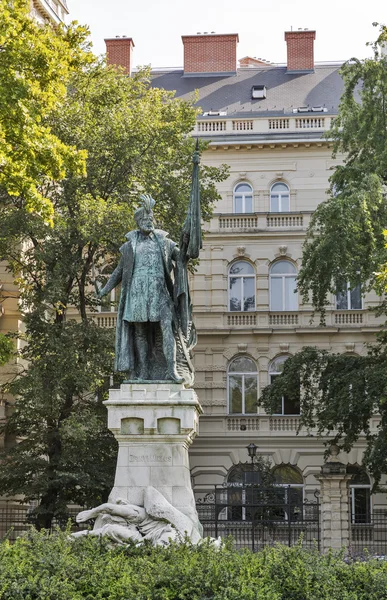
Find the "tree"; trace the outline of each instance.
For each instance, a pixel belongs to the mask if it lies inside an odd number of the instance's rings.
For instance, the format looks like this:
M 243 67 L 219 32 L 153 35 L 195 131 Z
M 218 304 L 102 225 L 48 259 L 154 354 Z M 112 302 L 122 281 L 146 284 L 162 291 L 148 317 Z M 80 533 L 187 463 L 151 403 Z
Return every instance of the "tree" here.
M 29 17 L 30 0 L 0 0 L 0 185 L 12 196 L 23 196 L 25 209 L 39 212 L 48 219 L 52 214 L 52 206 L 41 185 L 42 178 L 61 180 L 68 168 L 84 170 L 84 152 L 66 144 L 53 133 L 47 121 L 50 116 L 63 102 L 67 93 L 67 83 L 73 72 L 86 64 L 90 58 L 86 43 L 87 29 L 73 25 L 54 31 L 50 25 L 42 26 Z
M 134 226 L 133 211 L 142 190 L 157 198 L 155 213 L 158 224 L 178 239 L 189 199 L 194 142 L 190 136 L 197 112 L 192 103 L 180 102 L 168 91 L 152 88 L 147 68 L 130 77 L 96 60 L 72 75 L 67 100 L 51 118 L 51 129 L 63 144 L 87 151 L 87 175 L 71 169 L 60 185 L 44 178 L 40 189 L 51 201 L 54 208 L 53 224 L 49 224 L 41 215 L 25 210 L 24 197 L 3 193 L 0 214 L 0 251 L 7 259 L 14 274 L 18 279 L 25 316 L 25 347 L 20 353 L 29 366 L 7 387 L 17 398 L 13 412 L 6 426 L 6 433 L 22 440 L 3 452 L 0 488 L 10 494 L 23 494 L 27 500 L 38 499 L 40 504 L 34 513 L 38 527 L 49 527 L 53 517 L 64 518 L 68 502 L 93 505 L 103 502 L 112 487 L 116 454 L 115 440 L 106 428 L 106 412 L 102 404 L 113 365 L 113 331 L 98 328 L 93 319 L 96 303 L 92 282 L 92 265 L 98 269 L 117 261 L 119 248 L 125 240 L 125 234 Z M 201 178 L 203 215 L 208 218 L 217 195 L 214 183 L 226 177 L 227 169 L 203 168 Z
M 387 27 L 380 26 L 379 37 L 372 45 L 373 57 L 365 60 L 352 59 L 343 65 L 341 72 L 344 82 L 344 91 L 340 104 L 339 113 L 328 136 L 334 140 L 334 155 L 341 153 L 345 158 L 343 165 L 336 167 L 330 181 L 329 198 L 314 212 L 303 250 L 303 259 L 298 281 L 298 287 L 305 303 L 311 298 L 314 308 L 320 312 L 323 324 L 329 293 L 335 293 L 342 288 L 344 282 L 350 282 L 351 288 L 360 283 L 363 291 L 373 289 L 380 294 L 385 294 L 387 278 L 387 255 L 385 241 L 387 214 L 387 56 L 381 51 L 387 44 Z M 347 452 L 364 432 L 367 442 L 364 462 L 378 483 L 382 473 L 387 473 L 387 334 L 382 332 L 365 356 L 336 355 L 314 348 L 306 348 L 285 363 L 283 375 L 263 391 L 261 402 L 268 411 L 273 410 L 283 393 L 301 399 L 301 424 L 309 428 L 317 428 L 318 434 L 333 435 L 333 442 Z M 376 414 L 382 417 L 377 433 L 371 433 L 369 426 L 370 418 Z M 386 302 L 381 298 L 379 309 L 381 315 L 386 313 Z
M 5 365 L 11 358 L 14 352 L 14 345 L 12 339 L 8 336 L 0 333 L 0 366 Z

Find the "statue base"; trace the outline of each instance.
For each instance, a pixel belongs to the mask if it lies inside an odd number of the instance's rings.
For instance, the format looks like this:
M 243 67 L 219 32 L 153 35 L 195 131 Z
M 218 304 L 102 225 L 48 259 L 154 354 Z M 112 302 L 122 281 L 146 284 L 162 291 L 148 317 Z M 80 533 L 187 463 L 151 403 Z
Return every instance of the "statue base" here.
M 159 491 L 171 505 L 190 518 L 200 531 L 201 527 L 199 523 L 191 484 L 189 464 L 188 449 L 198 432 L 198 423 L 202 408 L 193 389 L 185 389 L 183 385 L 166 381 L 160 382 L 143 382 L 123 383 L 120 388 L 109 390 L 109 399 L 105 403 L 108 410 L 108 425 L 118 442 L 119 448 L 114 486 L 109 497 L 109 502 L 115 503 L 120 497 L 132 504 L 144 507 L 144 491 L 151 486 Z

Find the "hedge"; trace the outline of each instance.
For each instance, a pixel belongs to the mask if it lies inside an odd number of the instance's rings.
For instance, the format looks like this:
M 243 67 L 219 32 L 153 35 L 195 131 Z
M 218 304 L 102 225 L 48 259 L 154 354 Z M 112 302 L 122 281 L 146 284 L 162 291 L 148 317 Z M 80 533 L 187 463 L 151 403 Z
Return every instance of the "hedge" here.
M 162 548 L 141 547 L 111 548 L 105 541 L 90 537 L 70 540 L 68 534 L 59 531 L 53 534 L 33 530 L 13 543 L 6 540 L 0 544 L 0 600 L 217 600 L 387 600 L 387 561 L 374 559 L 353 561 L 344 560 L 344 553 L 320 555 L 318 551 L 304 550 L 301 543 L 291 548 L 279 545 L 255 553 L 235 550 L 229 540 L 219 551 L 207 543 L 195 548 L 188 543 Z

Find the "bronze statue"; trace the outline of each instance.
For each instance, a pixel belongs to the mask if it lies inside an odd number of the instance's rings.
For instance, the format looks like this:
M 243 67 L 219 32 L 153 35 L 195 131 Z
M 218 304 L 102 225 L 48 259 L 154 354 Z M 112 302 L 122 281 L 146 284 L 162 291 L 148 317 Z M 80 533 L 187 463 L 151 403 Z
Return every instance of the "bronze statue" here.
M 134 216 L 138 229 L 127 234 L 127 241 L 120 248 L 120 262 L 103 289 L 98 292 L 98 297 L 102 298 L 121 283 L 121 291 L 117 318 L 115 371 L 128 372 L 129 380 L 146 381 L 168 380 L 189 385 L 193 384 L 193 368 L 190 357 L 190 351 L 196 343 L 196 333 L 192 318 L 192 309 L 188 284 L 187 265 L 189 258 L 198 258 L 201 245 L 201 223 L 198 173 L 199 155 L 197 150 L 193 157 L 194 165 L 190 203 L 179 246 L 168 238 L 167 232 L 154 228 L 153 207 L 156 201 L 149 195 L 141 195 L 141 207 L 136 210 Z

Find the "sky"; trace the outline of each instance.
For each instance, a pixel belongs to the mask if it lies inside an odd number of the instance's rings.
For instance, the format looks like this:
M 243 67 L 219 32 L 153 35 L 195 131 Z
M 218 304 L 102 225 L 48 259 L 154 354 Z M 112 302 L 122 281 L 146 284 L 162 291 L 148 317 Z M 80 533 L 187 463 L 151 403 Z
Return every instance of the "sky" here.
M 342 61 L 353 57 L 364 58 L 371 55 L 371 50 L 364 44 L 375 39 L 377 31 L 372 22 L 386 22 L 386 0 L 325 0 L 320 2 L 305 0 L 198 0 L 67 0 L 70 13 L 67 22 L 75 20 L 90 27 L 94 53 L 101 54 L 105 52 L 104 38 L 126 35 L 134 40 L 133 66 L 150 64 L 154 67 L 181 67 L 183 63 L 183 49 L 181 35 L 209 32 L 239 34 L 238 59 L 248 55 L 262 58 L 277 63 L 286 63 L 286 44 L 284 40 L 284 31 L 292 29 L 305 28 L 316 30 L 315 61 Z

